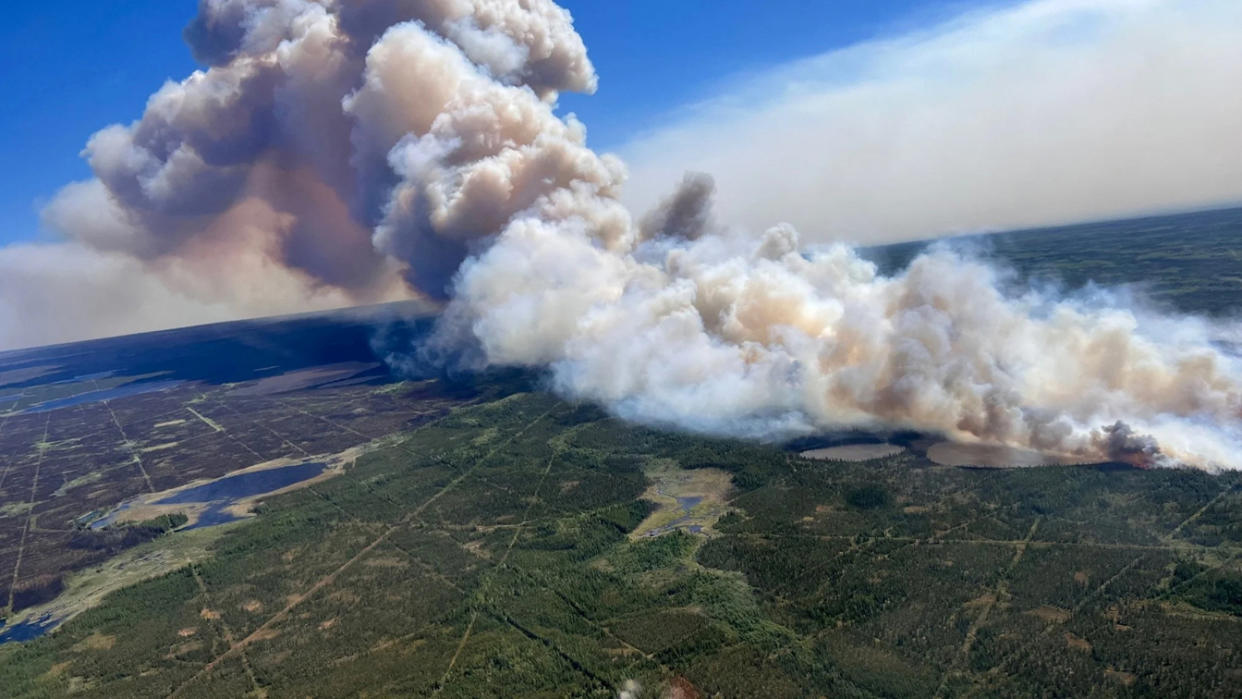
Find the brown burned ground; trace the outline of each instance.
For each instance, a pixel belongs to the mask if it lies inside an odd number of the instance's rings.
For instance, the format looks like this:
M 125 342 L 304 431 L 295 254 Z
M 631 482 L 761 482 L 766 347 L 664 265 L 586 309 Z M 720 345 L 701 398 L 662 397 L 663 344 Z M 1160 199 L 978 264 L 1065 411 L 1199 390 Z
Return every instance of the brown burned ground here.
M 367 454 L 337 478 L 266 500 L 252 519 L 222 528 L 175 533 L 120 555 L 127 569 L 161 551 L 185 556 L 159 576 L 120 588 L 43 640 L 0 646 L 0 684 L 12 696 L 443 696 L 614 696 L 626 687 L 641 687 L 642 696 L 1237 696 L 1242 689 L 1242 608 L 1230 600 L 1242 580 L 1242 479 L 1187 471 L 1128 471 L 1067 467 L 986 471 L 936 466 L 911 453 L 863 463 L 812 461 L 769 447 L 641 429 L 537 392 L 463 406 Z M 728 505 L 708 537 L 677 530 L 653 537 L 632 536 L 657 507 L 643 495 L 673 484 Z M 228 429 L 227 410 L 210 413 Z
M 182 383 L 164 390 L 107 401 L 89 402 L 44 413 L 20 413 L 22 407 L 148 377 L 101 379 L 21 388 L 21 397 L 0 407 L 0 618 L 46 601 L 62 587 L 64 574 L 97 565 L 116 552 L 113 542 L 94 544 L 78 530 L 80 521 L 92 512 L 100 513 L 136 496 L 170 490 L 194 481 L 210 479 L 263 463 L 333 455 L 443 415 L 463 399 L 440 395 L 429 384 L 327 385 L 304 391 L 309 375 L 327 381 L 357 374 L 358 365 L 332 366 L 320 372 L 308 370 L 283 383 L 277 376 L 235 385 Z

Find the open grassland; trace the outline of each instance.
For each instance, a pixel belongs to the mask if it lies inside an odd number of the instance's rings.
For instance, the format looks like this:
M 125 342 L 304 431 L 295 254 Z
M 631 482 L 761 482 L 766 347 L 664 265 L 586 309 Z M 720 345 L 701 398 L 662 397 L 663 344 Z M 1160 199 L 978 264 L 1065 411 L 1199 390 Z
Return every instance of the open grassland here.
M 630 681 L 657 697 L 665 690 L 727 696 L 1237 696 L 1242 688 L 1242 483 L 1236 475 L 1073 467 L 989 471 L 935 466 L 914 451 L 863 463 L 809 460 L 777 448 L 675 435 L 633 426 L 547 395 L 522 392 L 456 409 L 359 458 L 344 475 L 264 501 L 257 517 L 219 531 L 181 566 L 117 591 L 43 640 L 0 646 L 0 683 L 11 696 L 541 696 L 612 696 Z M 701 496 L 729 509 L 704 536 L 676 528 L 656 537 L 631 536 L 658 508 L 661 490 L 670 497 Z M 144 547 L 196 547 L 177 532 Z

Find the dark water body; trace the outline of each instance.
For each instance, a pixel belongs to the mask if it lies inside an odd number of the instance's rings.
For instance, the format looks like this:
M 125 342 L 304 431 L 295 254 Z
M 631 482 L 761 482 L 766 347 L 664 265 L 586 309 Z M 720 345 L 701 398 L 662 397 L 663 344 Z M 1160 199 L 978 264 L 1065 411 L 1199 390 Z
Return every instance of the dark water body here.
M 0 644 L 11 642 L 24 642 L 36 639 L 51 630 L 59 621 L 50 614 L 46 614 L 39 618 L 10 626 L 0 625 Z
M 175 493 L 152 503 L 158 505 L 191 504 L 207 506 L 195 522 L 181 529 L 186 531 L 229 523 L 241 519 L 229 513 L 227 509 L 243 498 L 262 495 L 308 480 L 322 474 L 326 467 L 324 463 L 312 462 L 228 476 Z M 90 523 L 89 527 L 96 530 L 114 525 L 122 514 L 133 506 L 133 502 L 125 502 L 104 516 Z
M 183 528 L 186 531 L 198 529 L 225 524 L 239 520 L 240 518 L 230 513 L 227 508 L 233 503 L 227 502 L 222 502 L 218 503 L 213 503 L 203 512 L 199 516 L 197 521 L 190 525 Z
M 102 529 L 113 524 L 121 514 L 130 509 L 132 503 L 124 503 L 103 517 L 92 522 L 89 526 L 90 529 L 95 530 Z
M 325 469 L 325 463 L 311 462 L 229 476 L 179 492 L 152 503 L 159 505 L 202 503 L 229 503 L 242 498 L 264 494 L 284 488 L 320 475 Z
M 683 511 L 683 515 L 666 525 L 647 533 L 646 537 L 655 537 L 675 530 L 685 525 L 692 517 L 692 510 L 704 500 L 703 496 L 673 496 Z M 691 525 L 687 528 L 692 534 L 702 534 L 702 525 Z
M 675 498 L 679 504 L 687 514 L 703 500 L 703 497 L 699 496 L 688 496 L 684 497 L 679 497 Z
M 165 390 L 175 387 L 184 382 L 179 380 L 162 380 L 130 383 L 108 389 L 90 391 L 63 398 L 48 401 L 31 406 L 22 411 L 23 414 L 31 414 L 44 413 L 63 408 L 109 400 L 113 400 Z

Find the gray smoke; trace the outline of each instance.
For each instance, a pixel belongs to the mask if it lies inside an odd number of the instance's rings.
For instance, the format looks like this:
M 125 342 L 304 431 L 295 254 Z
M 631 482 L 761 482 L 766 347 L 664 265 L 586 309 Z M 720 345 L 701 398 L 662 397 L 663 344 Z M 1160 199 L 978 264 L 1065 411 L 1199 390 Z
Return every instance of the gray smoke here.
M 1137 433 L 1127 424 L 1119 420 L 1112 425 L 1101 428 L 1098 434 L 1097 445 L 1102 453 L 1108 456 L 1111 460 L 1139 465 L 1169 465 L 1154 437 Z
M 695 240 L 707 232 L 712 224 L 711 218 L 715 187 L 714 179 L 706 173 L 687 173 L 677 190 L 641 219 L 639 228 L 641 239 L 646 240 L 661 238 L 681 238 L 687 240 Z
M 618 201 L 627 172 L 621 160 L 589 150 L 583 124 L 553 111 L 560 90 L 593 91 L 595 74 L 568 13 L 548 0 L 205 0 L 185 35 L 206 69 L 156 92 L 139 122 L 98 132 L 85 151 L 97 179 L 65 188 L 46 214 L 75 244 L 140 265 L 161 284 L 196 302 L 248 311 L 278 303 L 310 305 L 418 296 L 445 301 L 433 351 L 470 357 L 476 364 L 547 367 L 559 392 L 596 401 L 627 418 L 707 432 L 773 438 L 842 427 L 933 430 L 954 439 L 1030 448 L 1082 458 L 1229 467 L 1242 463 L 1242 374 L 1237 359 L 1214 346 L 1215 328 L 1203 320 L 1155 315 L 1095 298 L 1060 298 L 1044 293 L 1006 294 L 996 269 L 943 248 L 922 255 L 897 276 L 885 277 L 847 245 L 803 247 L 793 226 L 778 225 L 757 236 L 719 224 L 711 209 L 714 184 L 696 174 L 638 224 Z

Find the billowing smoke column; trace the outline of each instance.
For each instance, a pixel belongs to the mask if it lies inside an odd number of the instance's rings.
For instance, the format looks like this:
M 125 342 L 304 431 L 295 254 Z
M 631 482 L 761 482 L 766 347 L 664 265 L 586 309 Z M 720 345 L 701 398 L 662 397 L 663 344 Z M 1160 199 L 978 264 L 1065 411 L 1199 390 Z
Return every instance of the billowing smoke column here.
M 208 294 L 330 293 L 355 302 L 413 295 L 446 301 L 433 347 L 473 363 L 549 367 L 555 387 L 569 396 L 598 401 L 625 417 L 697 430 L 769 438 L 840 427 L 938 431 L 953 439 L 1021 446 L 1080 458 L 1219 467 L 1242 465 L 1242 366 L 1213 343 L 1213 327 L 1201 320 L 1146 313 L 1098 298 L 1063 299 L 1033 291 L 1014 297 L 992 267 L 942 248 L 923 255 L 897 276 L 887 277 L 845 245 L 803 249 L 793 228 L 779 225 L 757 236 L 724 227 L 711 215 L 712 181 L 692 175 L 659 208 L 635 222 L 617 198 L 626 173 L 621 161 L 586 148 L 584 126 L 553 111 L 559 90 L 593 91 L 596 77 L 568 14 L 547 0 L 204 0 L 186 38 L 209 68 L 154 94 L 141 121 L 97 133 L 85 151 L 98 180 L 66 189 L 48 212 L 76 240 L 187 275 Z

